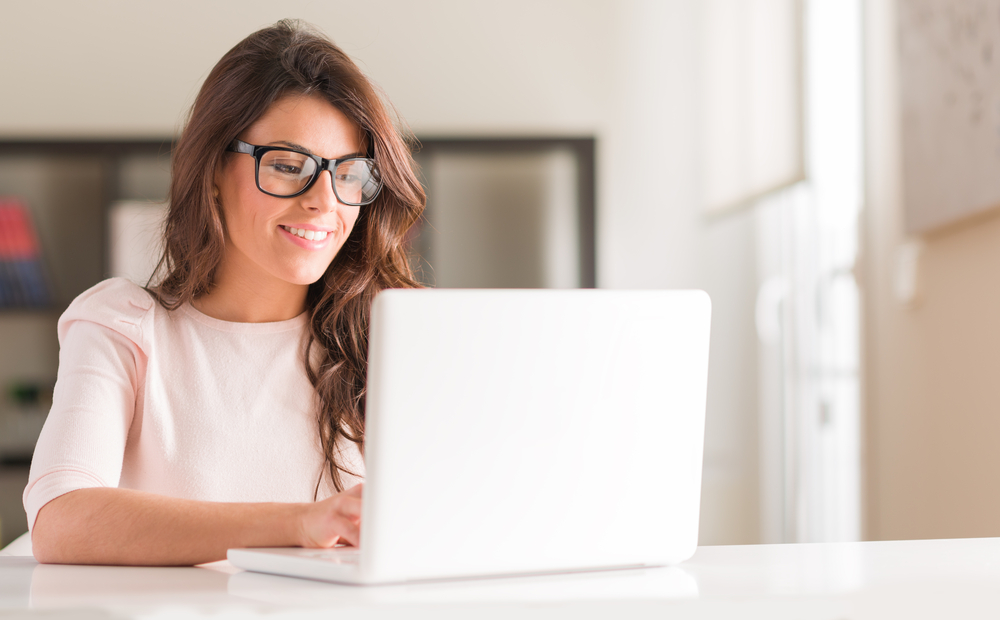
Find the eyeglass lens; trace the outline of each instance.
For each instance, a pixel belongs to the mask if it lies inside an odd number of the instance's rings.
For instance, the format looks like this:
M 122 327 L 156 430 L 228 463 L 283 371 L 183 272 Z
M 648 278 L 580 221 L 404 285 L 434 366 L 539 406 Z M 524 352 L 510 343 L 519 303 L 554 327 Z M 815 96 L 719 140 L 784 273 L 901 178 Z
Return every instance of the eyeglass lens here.
M 274 150 L 265 153 L 261 156 L 258 171 L 258 183 L 261 189 L 269 193 L 280 196 L 291 196 L 302 190 L 312 180 L 319 164 L 309 156 L 292 151 Z M 371 161 L 364 159 L 349 159 L 339 164 L 333 176 L 335 193 L 341 202 L 351 204 L 364 204 L 373 199 L 379 188 L 379 182 Z

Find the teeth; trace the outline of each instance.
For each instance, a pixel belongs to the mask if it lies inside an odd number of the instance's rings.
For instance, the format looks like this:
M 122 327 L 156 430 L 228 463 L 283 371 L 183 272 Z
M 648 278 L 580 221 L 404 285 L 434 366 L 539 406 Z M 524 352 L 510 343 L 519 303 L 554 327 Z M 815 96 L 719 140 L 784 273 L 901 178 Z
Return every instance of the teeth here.
M 328 234 L 326 231 L 318 231 L 293 228 L 285 226 L 281 227 L 291 233 L 304 239 L 320 241 L 326 238 Z

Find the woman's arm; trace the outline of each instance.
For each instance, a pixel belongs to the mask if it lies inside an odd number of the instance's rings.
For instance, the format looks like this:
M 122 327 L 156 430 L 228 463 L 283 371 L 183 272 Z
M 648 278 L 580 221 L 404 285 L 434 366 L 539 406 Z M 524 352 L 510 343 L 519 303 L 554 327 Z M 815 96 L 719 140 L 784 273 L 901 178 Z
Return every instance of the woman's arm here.
M 282 503 L 230 503 L 195 501 L 118 488 L 86 488 L 67 493 L 46 504 L 39 512 L 32 531 L 32 543 L 35 558 L 43 563 L 142 565 L 190 565 L 225 559 L 228 548 L 282 546 L 331 547 L 341 541 L 358 546 L 362 488 L 361 484 L 319 502 L 302 504 Z

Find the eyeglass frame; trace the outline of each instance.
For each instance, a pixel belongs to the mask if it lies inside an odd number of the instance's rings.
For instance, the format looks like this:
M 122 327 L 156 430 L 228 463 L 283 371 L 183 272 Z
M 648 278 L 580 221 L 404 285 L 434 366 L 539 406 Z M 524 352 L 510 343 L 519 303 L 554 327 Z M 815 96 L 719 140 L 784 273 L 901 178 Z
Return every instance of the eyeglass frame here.
M 258 190 L 267 195 L 279 198 L 293 198 L 303 194 L 313 187 L 324 170 L 330 170 L 332 179 L 332 188 L 338 201 L 347 206 L 366 206 L 372 204 L 377 198 L 383 186 L 383 180 L 376 161 L 370 157 L 352 156 L 340 159 L 327 159 L 317 155 L 300 150 L 284 146 L 260 146 L 247 143 L 237 138 L 230 143 L 225 151 L 251 155 L 255 160 L 255 183 Z M 288 151 L 303 155 L 317 162 L 317 167 L 310 181 L 299 191 L 290 195 L 281 195 L 268 192 L 261 187 L 259 177 L 259 169 L 262 156 L 270 151 Z M 336 168 L 341 164 L 353 160 L 361 160 L 371 162 L 371 166 L 378 177 L 378 186 L 370 200 L 362 203 L 347 202 L 341 199 L 336 188 Z

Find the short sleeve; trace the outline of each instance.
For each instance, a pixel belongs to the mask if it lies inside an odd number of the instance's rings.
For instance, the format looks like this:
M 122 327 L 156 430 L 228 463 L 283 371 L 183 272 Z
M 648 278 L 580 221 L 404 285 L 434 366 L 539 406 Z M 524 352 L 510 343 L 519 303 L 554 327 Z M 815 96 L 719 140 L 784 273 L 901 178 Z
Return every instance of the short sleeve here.
M 50 501 L 68 492 L 82 488 L 118 486 L 127 438 L 145 375 L 148 345 L 145 339 L 155 302 L 149 293 L 127 280 L 116 278 L 101 283 L 81 294 L 62 315 L 58 323 L 59 365 L 52 406 L 34 450 L 28 484 L 23 496 L 29 527 L 33 528 L 39 510 Z

